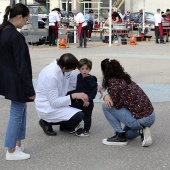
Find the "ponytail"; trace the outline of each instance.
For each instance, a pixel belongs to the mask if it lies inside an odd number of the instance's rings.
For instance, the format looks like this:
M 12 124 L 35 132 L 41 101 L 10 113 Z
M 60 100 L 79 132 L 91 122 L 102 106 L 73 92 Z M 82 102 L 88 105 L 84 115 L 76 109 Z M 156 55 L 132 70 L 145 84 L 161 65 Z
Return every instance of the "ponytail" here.
M 0 26 L 0 30 L 5 29 L 3 28 L 7 25 L 8 21 L 9 15 L 12 9 L 10 6 L 7 6 L 6 11 L 5 9 L 5 14 L 3 18 L 4 18 L 3 21 L 2 25 Z
M 21 3 L 17 3 L 16 6 L 15 4 L 13 8 L 12 8 L 9 6 L 6 7 L 5 13 L 2 25 L 0 26 L 0 30 L 2 30 L 7 24 L 8 26 L 8 19 L 10 19 L 14 18 L 18 15 L 22 15 L 22 17 L 24 17 L 28 16 L 30 12 L 29 11 L 29 10 L 25 5 Z

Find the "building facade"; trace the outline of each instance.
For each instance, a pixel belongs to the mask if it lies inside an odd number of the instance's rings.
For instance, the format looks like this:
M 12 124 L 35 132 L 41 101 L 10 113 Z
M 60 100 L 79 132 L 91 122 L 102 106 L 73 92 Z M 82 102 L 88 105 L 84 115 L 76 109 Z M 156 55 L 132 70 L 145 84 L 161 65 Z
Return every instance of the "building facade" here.
M 105 11 L 109 9 L 109 0 L 13 0 L 18 2 L 19 1 L 23 3 L 27 3 L 29 5 L 39 5 L 43 6 L 50 11 L 54 8 L 58 7 L 62 9 L 67 11 L 68 8 L 70 12 L 73 8 L 76 8 L 81 11 L 87 10 L 90 8 L 91 8 L 98 12 L 105 13 Z M 157 8 L 159 8 L 163 11 L 166 11 L 166 9 L 170 9 L 170 0 L 163 0 L 163 2 L 159 0 L 118 0 L 112 0 L 112 2 L 113 6 L 120 7 L 121 10 L 124 15 L 125 11 L 129 10 L 132 12 L 140 11 L 138 10 L 144 8 L 144 1 L 145 1 L 145 11 L 151 12 L 155 12 Z M 10 0 L 0 0 L 0 12 L 3 12 L 8 5 L 10 4 Z M 100 11 L 97 9 L 100 8 Z

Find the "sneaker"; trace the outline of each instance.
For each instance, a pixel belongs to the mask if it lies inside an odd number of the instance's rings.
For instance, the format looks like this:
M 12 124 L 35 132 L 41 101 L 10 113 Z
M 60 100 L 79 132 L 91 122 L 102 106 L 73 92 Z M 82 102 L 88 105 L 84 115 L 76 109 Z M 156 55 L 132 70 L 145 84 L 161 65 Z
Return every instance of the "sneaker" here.
M 23 152 L 25 148 L 22 146 L 18 147 L 20 146 L 16 146 L 15 149 L 19 151 L 22 151 Z
M 78 128 L 79 130 L 80 125 L 80 124 L 69 132 L 72 134 L 74 133 L 77 132 Z
M 89 41 L 91 41 L 91 38 L 89 38 Z
M 12 153 L 9 153 L 7 150 L 6 155 L 6 160 L 22 160 L 29 159 L 30 158 L 30 154 L 27 154 L 21 151 L 16 150 Z
M 76 136 L 83 137 L 88 137 L 89 135 L 89 131 L 86 131 L 82 129 L 80 131 L 79 129 L 76 133 Z
M 142 146 L 145 147 L 150 146 L 152 144 L 152 140 L 150 128 L 148 127 L 147 127 L 143 129 L 143 133 L 141 135 L 142 142 Z
M 77 48 L 82 48 L 82 46 L 78 46 Z
M 127 145 L 127 140 L 125 136 L 125 132 L 119 132 L 121 133 L 117 132 L 115 132 L 117 133 L 113 136 L 109 138 L 105 139 L 103 139 L 102 143 L 106 145 L 116 145 L 123 146 Z

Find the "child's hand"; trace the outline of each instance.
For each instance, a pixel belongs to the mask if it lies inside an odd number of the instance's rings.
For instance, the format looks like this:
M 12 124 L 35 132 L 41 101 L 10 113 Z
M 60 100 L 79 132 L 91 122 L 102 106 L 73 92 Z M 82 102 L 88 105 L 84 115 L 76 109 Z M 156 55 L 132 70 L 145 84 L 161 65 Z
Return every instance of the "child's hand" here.
M 89 106 L 89 102 L 88 101 L 84 101 L 83 106 L 84 107 L 88 107 Z

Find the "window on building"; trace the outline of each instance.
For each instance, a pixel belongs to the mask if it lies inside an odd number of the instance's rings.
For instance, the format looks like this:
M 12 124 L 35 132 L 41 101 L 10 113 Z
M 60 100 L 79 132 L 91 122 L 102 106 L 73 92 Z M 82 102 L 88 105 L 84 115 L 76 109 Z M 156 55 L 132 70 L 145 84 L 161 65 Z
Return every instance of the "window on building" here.
M 67 7 L 70 12 L 72 9 L 72 1 L 71 0 L 67 1 L 69 0 L 62 0 L 61 3 L 62 10 L 67 11 Z M 69 2 L 69 3 L 68 4 L 68 2 Z

